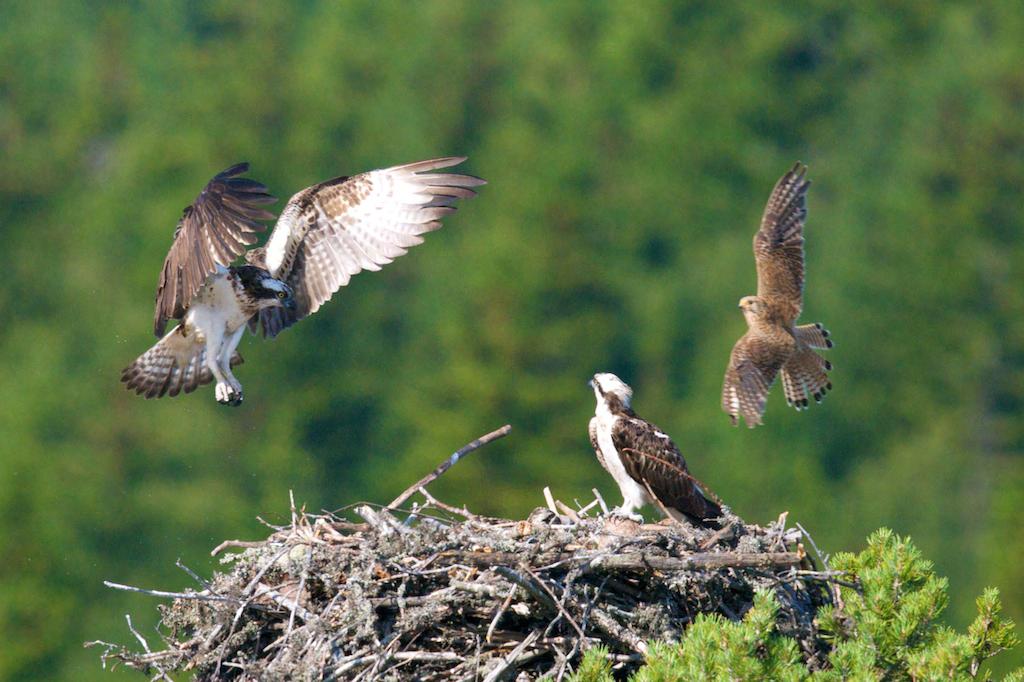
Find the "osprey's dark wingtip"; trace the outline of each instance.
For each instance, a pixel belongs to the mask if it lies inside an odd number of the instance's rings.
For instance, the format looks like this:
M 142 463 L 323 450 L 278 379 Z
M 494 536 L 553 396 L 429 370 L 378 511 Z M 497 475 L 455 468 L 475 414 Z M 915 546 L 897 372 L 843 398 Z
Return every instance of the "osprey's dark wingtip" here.
M 233 165 L 217 174 L 216 178 L 221 179 L 233 177 L 248 172 L 251 164 L 247 161 L 243 161 Z

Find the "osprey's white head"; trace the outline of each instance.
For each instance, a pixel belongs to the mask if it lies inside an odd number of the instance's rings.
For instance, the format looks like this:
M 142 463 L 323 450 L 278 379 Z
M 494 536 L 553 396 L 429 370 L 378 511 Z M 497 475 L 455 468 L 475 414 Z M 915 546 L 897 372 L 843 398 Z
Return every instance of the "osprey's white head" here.
M 266 270 L 250 265 L 244 265 L 234 269 L 238 276 L 244 291 L 250 298 L 257 308 L 283 307 L 294 311 L 296 305 L 292 288 L 284 282 L 271 276 Z
M 588 385 L 592 387 L 599 406 L 605 404 L 616 402 L 625 408 L 630 408 L 632 395 L 632 389 L 614 374 L 608 373 L 597 373 Z
M 289 285 L 272 277 L 268 276 L 259 280 L 258 287 L 254 292 L 260 307 L 283 307 L 290 310 L 295 310 L 295 302 L 292 289 Z

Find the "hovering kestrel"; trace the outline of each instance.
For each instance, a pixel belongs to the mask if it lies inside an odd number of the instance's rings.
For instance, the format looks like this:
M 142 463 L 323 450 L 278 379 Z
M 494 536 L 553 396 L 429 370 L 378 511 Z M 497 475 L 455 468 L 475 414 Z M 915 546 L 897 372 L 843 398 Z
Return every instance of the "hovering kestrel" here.
M 758 279 L 758 295 L 742 297 L 739 303 L 749 328 L 733 347 L 723 384 L 722 407 L 737 426 L 741 414 L 750 429 L 761 423 L 769 389 L 780 370 L 787 402 L 798 410 L 807 409 L 811 397 L 818 403 L 832 387 L 827 374 L 832 365 L 813 350 L 833 347 L 830 334 L 820 323 L 794 326 L 802 310 L 804 278 L 803 226 L 806 215 L 806 192 L 811 182 L 805 178 L 807 167 L 799 162 L 777 182 L 769 199 L 758 231 L 754 237 L 753 243 Z

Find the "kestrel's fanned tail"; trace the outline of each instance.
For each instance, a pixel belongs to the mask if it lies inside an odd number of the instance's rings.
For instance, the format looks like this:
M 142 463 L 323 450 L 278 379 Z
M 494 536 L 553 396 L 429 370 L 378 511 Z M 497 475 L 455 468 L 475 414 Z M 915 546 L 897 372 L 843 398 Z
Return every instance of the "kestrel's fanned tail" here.
M 832 368 L 831 363 L 820 356 L 809 346 L 801 345 L 790 357 L 783 366 L 781 373 L 785 396 L 788 403 L 798 410 L 807 409 L 811 398 L 820 403 L 832 386 L 827 373 Z
M 833 344 L 830 332 L 819 323 L 802 325 L 795 327 L 797 341 L 812 348 L 825 349 L 833 348 Z

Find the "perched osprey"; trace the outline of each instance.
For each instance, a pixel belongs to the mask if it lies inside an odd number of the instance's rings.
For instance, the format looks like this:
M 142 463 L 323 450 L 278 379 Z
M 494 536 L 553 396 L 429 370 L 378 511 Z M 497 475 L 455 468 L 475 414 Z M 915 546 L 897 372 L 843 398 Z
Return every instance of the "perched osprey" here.
M 286 205 L 266 245 L 244 253 L 247 265 L 231 265 L 266 227 L 259 222 L 274 219 L 274 215 L 260 207 L 276 201 L 262 184 L 240 176 L 249 170 L 245 162 L 217 174 L 182 215 L 160 276 L 157 292 L 154 331 L 160 341 L 123 370 L 121 380 L 131 390 L 148 398 L 174 396 L 216 380 L 215 398 L 222 404 L 237 405 L 242 401 L 242 387 L 230 369 L 243 361 L 236 349 L 246 325 L 270 337 L 314 312 L 355 274 L 364 270 L 377 270 L 424 240 L 422 234 L 441 228 L 440 218 L 454 211 L 455 200 L 475 195 L 473 188 L 486 182 L 468 175 L 428 172 L 460 164 L 466 157 L 451 157 L 418 162 L 329 180 L 297 192 Z M 164 336 L 169 319 L 182 321 Z
M 677 522 L 685 517 L 699 523 L 718 518 L 723 513 L 719 505 L 707 498 L 697 482 L 688 472 L 685 460 L 672 440 L 656 426 L 637 416 L 631 408 L 632 389 L 612 373 L 597 373 L 589 383 L 593 390 L 597 401 L 595 415 L 589 426 L 590 440 L 599 461 L 617 483 L 624 498 L 623 505 L 616 511 L 634 517 L 633 510 L 648 504 L 656 504 Z
M 758 231 L 752 240 L 758 278 L 758 295 L 744 297 L 738 302 L 750 329 L 737 342 L 732 350 L 723 385 L 722 407 L 736 426 L 741 414 L 750 428 L 762 423 L 769 389 L 780 370 L 787 402 L 798 410 L 807 408 L 811 396 L 819 403 L 832 386 L 827 373 L 833 366 L 812 349 L 832 348 L 831 334 L 818 323 L 794 326 L 801 312 L 804 281 L 803 225 L 806 215 L 806 192 L 811 182 L 805 179 L 806 167 L 798 163 L 777 182 L 769 199 Z

